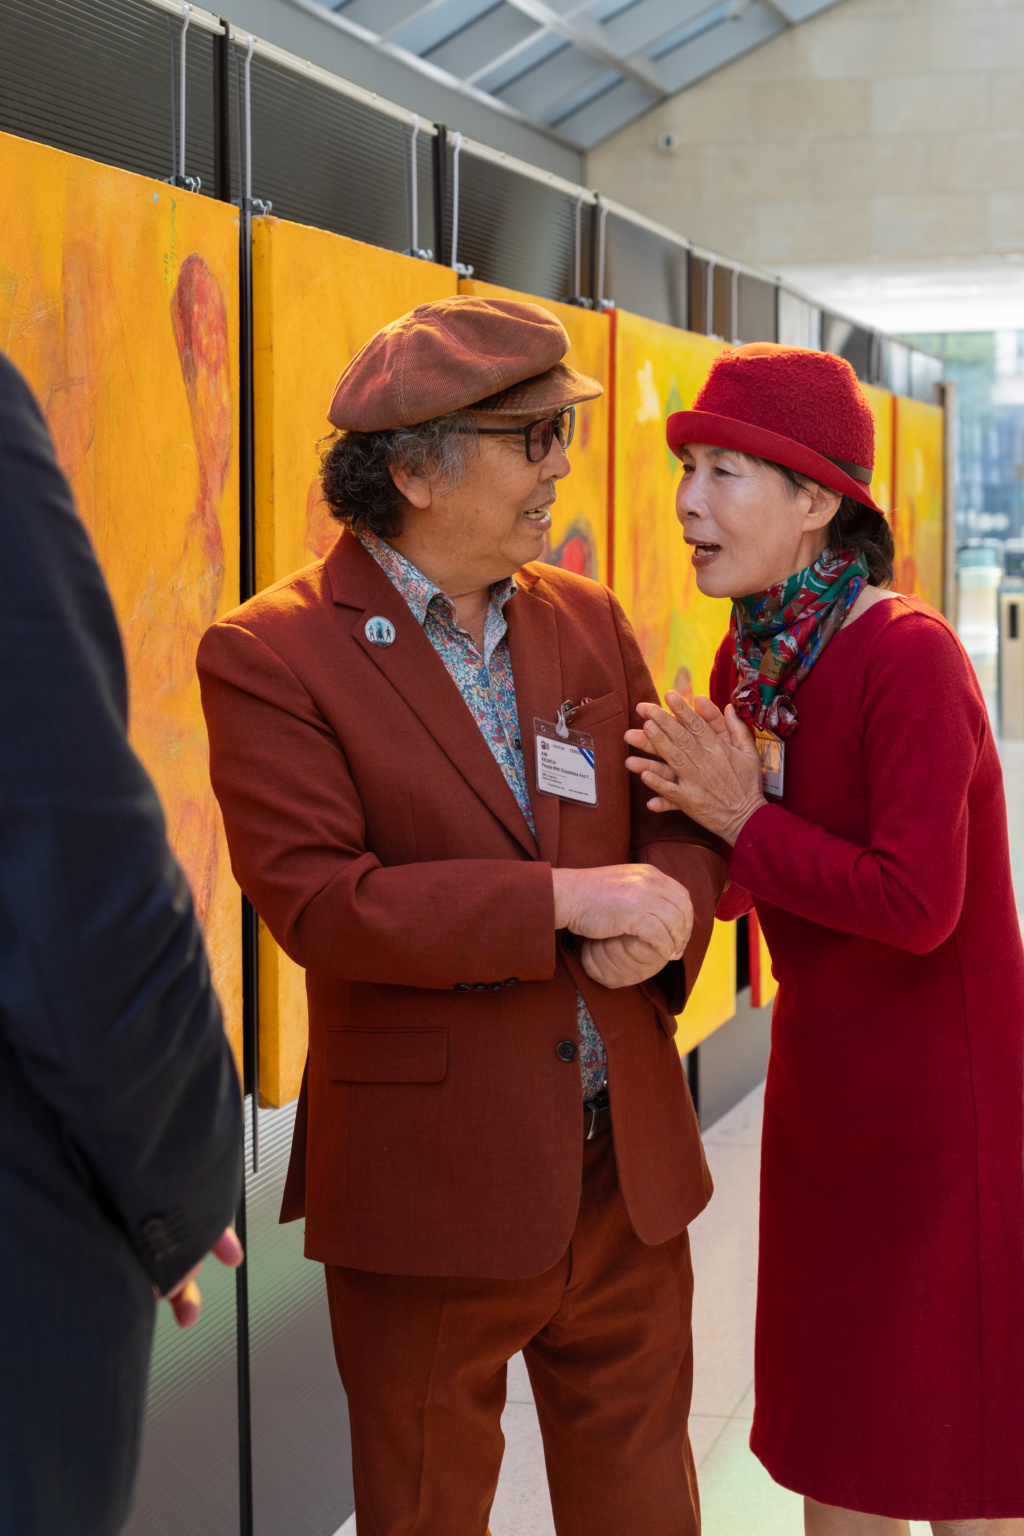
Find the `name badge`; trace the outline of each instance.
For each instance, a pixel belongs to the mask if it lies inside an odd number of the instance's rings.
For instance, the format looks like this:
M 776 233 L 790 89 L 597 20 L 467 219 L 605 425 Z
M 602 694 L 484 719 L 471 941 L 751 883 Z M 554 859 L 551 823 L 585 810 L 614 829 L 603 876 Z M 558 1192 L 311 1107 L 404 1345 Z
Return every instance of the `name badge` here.
M 569 730 L 561 711 L 557 723 L 534 718 L 537 782 L 540 792 L 577 803 L 597 806 L 596 772 L 593 739 L 589 734 Z
M 762 791 L 767 796 L 782 798 L 784 782 L 785 742 L 769 731 L 755 727 L 754 732 L 756 744 L 761 763 L 762 783 Z

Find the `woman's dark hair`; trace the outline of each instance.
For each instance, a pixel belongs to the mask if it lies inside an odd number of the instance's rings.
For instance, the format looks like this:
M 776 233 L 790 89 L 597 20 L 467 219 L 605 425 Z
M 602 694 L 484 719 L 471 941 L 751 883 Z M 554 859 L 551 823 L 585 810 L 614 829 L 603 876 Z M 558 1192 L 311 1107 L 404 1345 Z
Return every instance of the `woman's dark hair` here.
M 862 554 L 867 564 L 869 585 L 879 587 L 891 586 L 893 581 L 895 548 L 891 528 L 883 516 L 850 496 L 844 495 L 827 531 L 828 547 L 853 549 Z M 775 470 L 795 489 L 806 489 L 817 482 L 787 466 L 762 458 L 760 462 Z
M 364 529 L 386 539 L 399 535 L 408 504 L 393 481 L 390 469 L 399 465 L 415 474 L 444 480 L 447 488 L 454 488 L 463 476 L 469 445 L 476 440 L 475 418 L 467 412 L 459 411 L 406 427 L 370 432 L 346 431 L 327 439 L 321 453 L 321 478 L 323 497 L 332 516 L 356 531 Z

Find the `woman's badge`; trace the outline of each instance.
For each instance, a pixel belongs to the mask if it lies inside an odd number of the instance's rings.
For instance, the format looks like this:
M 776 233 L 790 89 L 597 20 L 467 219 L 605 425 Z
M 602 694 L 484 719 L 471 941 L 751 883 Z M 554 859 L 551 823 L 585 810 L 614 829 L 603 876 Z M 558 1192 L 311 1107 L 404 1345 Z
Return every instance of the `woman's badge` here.
M 764 795 L 782 799 L 784 779 L 785 742 L 769 731 L 754 726 L 754 734 L 757 748 L 761 763 L 762 789 Z

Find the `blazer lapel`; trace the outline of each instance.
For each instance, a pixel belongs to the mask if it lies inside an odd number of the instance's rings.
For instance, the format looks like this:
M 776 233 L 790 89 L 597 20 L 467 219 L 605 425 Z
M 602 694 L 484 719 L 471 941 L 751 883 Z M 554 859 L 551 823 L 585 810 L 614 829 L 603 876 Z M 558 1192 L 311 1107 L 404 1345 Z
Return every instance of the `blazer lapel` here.
M 354 536 L 344 533 L 327 556 L 327 570 L 335 603 L 358 610 L 351 635 L 397 691 L 474 790 L 533 859 L 538 857 L 538 848 L 513 793 L 462 695 L 411 610 L 385 573 Z M 384 647 L 373 644 L 366 635 L 367 620 L 378 617 L 390 620 L 396 634 L 393 644 Z
M 520 589 L 505 607 L 521 737 L 532 809 L 541 859 L 553 865 L 557 863 L 560 822 L 560 800 L 537 790 L 534 718 L 554 722 L 564 698 L 555 608 L 532 590 L 536 579 L 527 570 L 516 577 Z

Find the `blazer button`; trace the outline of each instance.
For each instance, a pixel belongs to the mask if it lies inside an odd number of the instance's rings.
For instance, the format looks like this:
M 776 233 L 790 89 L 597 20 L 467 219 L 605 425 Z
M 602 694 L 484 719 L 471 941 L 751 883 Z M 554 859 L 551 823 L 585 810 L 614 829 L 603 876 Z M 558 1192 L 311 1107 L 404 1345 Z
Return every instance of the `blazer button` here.
M 571 1062 L 576 1058 L 577 1052 L 577 1045 L 572 1041 L 567 1039 L 559 1042 L 556 1048 L 556 1054 L 563 1062 Z
M 481 982 L 479 983 L 473 984 L 473 990 L 478 991 L 488 990 L 488 984 Z
M 499 991 L 503 989 L 503 983 L 500 982 L 490 983 L 490 990 L 495 991 Z
M 520 978 L 514 977 L 510 977 L 505 980 L 504 985 L 506 987 L 510 987 L 518 984 Z
M 453 989 L 460 992 L 467 992 L 471 990 L 470 984 L 464 983 L 456 983 Z
M 575 953 L 578 946 L 578 942 L 576 936 L 570 932 L 566 931 L 562 933 L 560 942 L 563 949 L 568 953 Z

